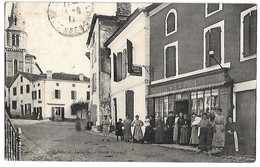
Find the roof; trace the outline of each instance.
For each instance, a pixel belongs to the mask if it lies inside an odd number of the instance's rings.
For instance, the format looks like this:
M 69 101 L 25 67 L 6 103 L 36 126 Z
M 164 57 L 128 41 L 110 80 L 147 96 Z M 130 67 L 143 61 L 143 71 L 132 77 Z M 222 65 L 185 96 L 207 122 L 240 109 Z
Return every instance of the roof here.
M 45 76 L 43 75 L 34 74 L 25 72 L 17 72 L 19 73 L 25 77 L 27 79 L 32 82 L 37 80 L 45 78 Z
M 127 19 L 124 23 L 124 24 L 121 25 L 110 37 L 104 44 L 105 47 L 106 45 L 106 47 L 121 33 L 135 18 L 142 12 L 149 12 L 160 5 L 162 3 L 154 3 L 150 5 L 143 9 L 137 8 Z
M 92 34 L 95 26 L 96 21 L 98 18 L 103 19 L 111 20 L 116 21 L 118 21 L 118 17 L 117 16 L 113 16 L 101 15 L 94 14 L 92 18 L 92 20 L 88 36 L 86 44 L 88 45 L 90 43 Z
M 5 86 L 9 88 L 10 88 L 12 84 L 15 79 L 14 78 L 16 77 L 12 76 L 14 77 L 5 77 Z
M 68 80 L 79 81 L 80 81 L 79 79 L 79 75 L 74 74 L 60 73 L 53 73 L 52 75 L 52 79 Z M 88 77 L 84 76 L 83 77 L 83 81 L 90 82 L 90 79 Z
M 36 59 L 36 56 L 30 54 L 26 54 L 25 57 L 34 57 L 32 58 Z

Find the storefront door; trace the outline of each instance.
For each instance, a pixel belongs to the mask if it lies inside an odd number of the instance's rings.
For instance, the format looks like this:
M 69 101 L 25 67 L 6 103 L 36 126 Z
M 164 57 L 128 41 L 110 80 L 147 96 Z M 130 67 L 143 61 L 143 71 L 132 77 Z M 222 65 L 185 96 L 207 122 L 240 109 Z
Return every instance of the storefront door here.
M 189 104 L 188 100 L 177 100 L 179 101 L 175 101 L 175 106 L 174 104 L 175 108 L 175 112 L 179 114 L 181 111 L 184 115 L 184 113 L 188 114 L 189 112 Z

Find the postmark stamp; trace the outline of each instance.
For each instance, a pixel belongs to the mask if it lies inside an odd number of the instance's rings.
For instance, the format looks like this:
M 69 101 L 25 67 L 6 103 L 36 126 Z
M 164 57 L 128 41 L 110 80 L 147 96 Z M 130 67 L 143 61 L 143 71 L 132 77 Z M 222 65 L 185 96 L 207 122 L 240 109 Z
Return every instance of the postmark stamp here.
M 90 3 L 78 2 L 50 2 L 48 8 L 47 15 L 48 13 L 48 19 L 50 22 L 53 28 L 60 34 L 65 36 L 72 37 L 78 36 L 83 34 L 89 30 L 92 12 L 92 4 Z

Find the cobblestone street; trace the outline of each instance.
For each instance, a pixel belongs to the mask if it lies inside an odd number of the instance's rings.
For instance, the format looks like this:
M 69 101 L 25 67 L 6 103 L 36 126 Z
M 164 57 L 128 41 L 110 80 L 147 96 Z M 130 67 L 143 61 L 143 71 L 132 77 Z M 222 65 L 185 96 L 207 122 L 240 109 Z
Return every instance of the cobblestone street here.
M 84 130 L 79 132 L 75 130 L 74 123 L 70 122 L 34 121 L 30 120 L 13 120 L 14 124 L 21 127 L 23 135 L 22 146 L 22 160 L 27 161 L 118 161 L 129 162 L 133 161 L 142 162 L 155 162 L 153 161 L 162 162 L 242 162 L 238 159 L 209 156 L 204 154 L 164 147 L 159 145 L 139 144 L 121 142 L 117 142 L 115 137 L 110 137 L 110 142 L 101 142 L 102 138 L 101 135 L 88 132 Z M 243 159 L 244 163 L 245 159 Z

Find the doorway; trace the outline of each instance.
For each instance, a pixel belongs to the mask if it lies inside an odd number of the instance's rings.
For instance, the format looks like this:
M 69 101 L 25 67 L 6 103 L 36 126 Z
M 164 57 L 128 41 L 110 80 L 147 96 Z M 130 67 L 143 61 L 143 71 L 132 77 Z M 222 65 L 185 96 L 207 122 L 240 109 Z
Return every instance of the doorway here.
M 131 120 L 132 122 L 134 118 L 134 91 L 130 90 L 127 90 L 126 93 L 126 114 L 130 116 L 129 117 Z
M 189 101 L 187 100 L 177 100 L 179 101 L 175 101 L 175 106 L 174 104 L 175 108 L 175 112 L 179 114 L 181 112 L 184 114 L 188 114 L 189 112 Z
M 115 120 L 114 124 L 115 123 L 114 125 L 118 124 L 117 123 L 117 99 L 115 98 L 113 99 L 114 103 L 114 115 L 115 113 L 114 122 Z

